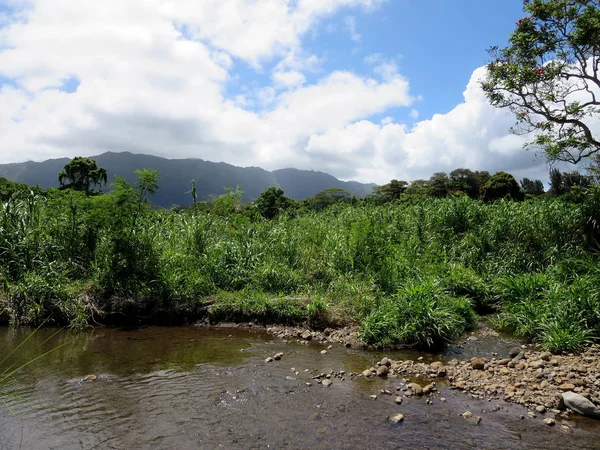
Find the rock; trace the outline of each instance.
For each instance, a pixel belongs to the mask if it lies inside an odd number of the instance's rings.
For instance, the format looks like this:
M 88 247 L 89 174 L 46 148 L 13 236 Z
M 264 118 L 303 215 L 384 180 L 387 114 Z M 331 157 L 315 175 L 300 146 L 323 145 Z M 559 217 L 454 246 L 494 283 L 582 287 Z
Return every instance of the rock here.
M 301 338 L 307 340 L 311 340 L 312 338 L 312 333 L 310 331 L 306 330 L 301 334 Z
M 542 360 L 546 361 L 550 361 L 552 357 L 552 353 L 548 352 L 544 352 L 539 356 Z
M 404 415 L 399 413 L 395 415 L 391 417 L 390 416 L 390 421 L 395 424 L 397 424 L 403 421 L 404 419 Z
M 471 362 L 471 366 L 473 370 L 484 370 L 485 364 L 485 360 L 481 358 L 474 358 Z
M 469 424 L 475 425 L 479 424 L 482 420 L 483 419 L 479 416 L 475 416 L 469 411 L 467 411 L 461 415 Z
M 441 378 L 445 378 L 447 375 L 447 369 L 444 367 L 442 367 L 438 369 L 437 373 L 437 377 Z
M 414 393 L 412 394 L 419 395 L 417 396 L 423 395 L 423 389 L 419 384 L 415 383 L 410 383 L 409 385 L 408 383 L 408 388 Z
M 401 404 L 402 402 L 402 397 L 398 396 L 397 396 L 395 400 L 396 404 Z
M 503 366 L 507 366 L 511 361 L 511 359 L 503 359 L 498 362 L 498 365 Z
M 524 358 L 526 352 L 522 351 L 514 357 L 511 361 L 516 363 L 518 361 Z
M 571 391 L 575 389 L 575 387 L 573 384 L 569 383 L 565 383 L 558 386 L 558 388 L 564 392 Z
M 377 368 L 377 376 L 381 377 L 385 377 L 388 375 L 389 371 L 389 367 L 387 365 L 383 365 Z
M 600 411 L 591 401 L 580 395 L 573 392 L 565 392 L 561 395 L 564 406 L 579 414 L 589 417 L 594 418 L 600 419 Z
M 322 355 L 324 355 L 328 353 L 328 351 L 327 350 L 323 350 L 319 353 Z
M 369 398 L 373 400 L 376 400 L 377 399 L 377 395 L 370 395 L 370 396 Z
M 428 395 L 429 394 L 433 391 L 434 387 L 434 385 L 432 384 L 430 384 L 423 387 L 422 391 L 424 395 Z
M 82 380 L 88 382 L 97 380 L 97 376 L 93 374 L 89 374 L 85 376 L 84 376 Z
M 524 362 L 520 362 L 514 367 L 518 370 L 524 370 L 528 367 L 527 366 Z
M 322 384 L 322 386 L 326 387 L 330 386 L 333 382 L 329 379 L 324 379 L 321 384 Z
M 275 354 L 273 358 L 276 360 L 280 360 L 283 356 L 283 354 L 284 353 L 280 352 L 276 354 Z
M 519 346 L 515 346 L 510 349 L 508 355 L 509 353 L 510 358 L 514 358 L 515 357 L 521 352 L 521 348 Z
M 556 424 L 555 419 L 551 418 L 546 418 L 543 420 L 544 424 L 545 424 L 549 426 L 554 426 Z
M 430 366 L 433 369 L 438 371 L 445 366 L 444 365 L 442 362 L 438 361 L 431 363 Z
M 464 390 L 466 387 L 466 383 L 463 381 L 457 381 L 454 385 L 457 389 Z
M 265 360 L 265 362 L 270 363 L 268 362 L 272 362 L 275 360 L 271 357 L 267 357 Z
M 542 405 L 537 405 L 535 409 L 538 413 L 542 414 L 546 412 L 546 408 Z
M 545 367 L 546 364 L 545 361 L 540 359 L 541 360 L 536 360 L 529 363 L 529 367 L 533 368 L 534 370 L 537 369 Z
M 362 374 L 365 377 L 369 377 L 373 374 L 372 373 L 370 369 L 367 369 L 363 371 Z
M 384 357 L 381 361 L 381 365 L 384 366 L 390 367 L 392 363 L 392 362 L 388 357 Z

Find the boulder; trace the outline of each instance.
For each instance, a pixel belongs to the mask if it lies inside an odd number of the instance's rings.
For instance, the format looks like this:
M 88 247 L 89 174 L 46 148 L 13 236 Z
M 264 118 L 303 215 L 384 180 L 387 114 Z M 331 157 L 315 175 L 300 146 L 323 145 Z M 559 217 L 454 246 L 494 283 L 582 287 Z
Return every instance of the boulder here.
M 559 399 L 559 407 L 563 406 L 579 414 L 589 417 L 593 418 L 600 419 L 600 411 L 591 401 L 580 395 L 573 392 L 565 392 L 560 395 L 561 399 Z

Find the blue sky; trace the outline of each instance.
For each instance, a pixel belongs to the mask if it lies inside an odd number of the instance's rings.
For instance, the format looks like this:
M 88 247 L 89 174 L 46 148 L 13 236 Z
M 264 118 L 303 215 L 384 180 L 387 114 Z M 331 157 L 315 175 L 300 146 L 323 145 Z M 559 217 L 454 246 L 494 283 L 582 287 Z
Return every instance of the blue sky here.
M 341 178 L 383 183 L 393 178 L 410 180 L 461 167 L 488 171 L 507 170 L 518 176 L 545 177 L 546 162 L 521 148 L 527 139 L 509 134 L 512 118 L 488 105 L 478 85 L 488 59 L 487 50 L 491 45 L 505 45 L 517 19 L 523 16 L 521 0 L 202 0 L 108 0 L 93 3 L 76 0 L 4 0 L 0 5 L 0 163 L 102 153 L 122 150 L 175 158 L 192 157 L 274 169 L 284 167 L 323 170 Z

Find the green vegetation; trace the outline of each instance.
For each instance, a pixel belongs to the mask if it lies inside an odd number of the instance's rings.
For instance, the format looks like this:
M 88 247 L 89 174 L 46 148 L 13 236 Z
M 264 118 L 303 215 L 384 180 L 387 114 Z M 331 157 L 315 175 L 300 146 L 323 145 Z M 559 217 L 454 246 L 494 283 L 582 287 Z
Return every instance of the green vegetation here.
M 254 320 L 264 323 L 307 323 L 315 327 L 357 324 L 364 343 L 377 346 L 404 344 L 431 347 L 444 344 L 475 325 L 475 313 L 495 312 L 495 324 L 554 351 L 577 351 L 600 335 L 600 269 L 595 254 L 600 239 L 598 210 L 600 191 L 593 183 L 581 188 L 576 203 L 568 196 L 539 195 L 525 201 L 512 201 L 522 193 L 510 174 L 485 175 L 461 169 L 450 176 L 434 174 L 434 190 L 425 184 L 417 195 L 397 180 L 375 191 L 373 197 L 360 201 L 345 191 L 329 190 L 298 204 L 285 197 L 282 190 L 270 187 L 254 204 L 244 203 L 239 185 L 209 202 L 199 202 L 189 209 L 152 210 L 149 200 L 159 190 L 159 171 L 136 170 L 136 183 L 117 176 L 109 194 L 88 196 L 85 190 L 66 189 L 34 192 L 20 188 L 2 202 L 0 213 L 0 300 L 8 313 L 1 317 L 15 324 L 37 324 L 47 321 L 82 328 L 89 323 L 178 323 L 206 318 L 213 321 Z M 494 196 L 486 203 L 472 198 L 474 185 Z M 450 188 L 442 195 L 444 181 Z
M 590 123 L 599 118 L 600 104 L 596 94 L 600 84 L 598 68 L 600 64 L 600 6 L 598 0 L 524 0 L 526 16 L 517 22 L 508 46 L 502 49 L 493 46 L 490 51 L 493 61 L 487 65 L 488 71 L 482 85 L 491 104 L 500 108 L 508 108 L 515 116 L 517 121 L 514 131 L 521 134 L 533 132 L 531 146 L 543 149 L 549 160 L 575 163 L 600 152 L 600 140 Z

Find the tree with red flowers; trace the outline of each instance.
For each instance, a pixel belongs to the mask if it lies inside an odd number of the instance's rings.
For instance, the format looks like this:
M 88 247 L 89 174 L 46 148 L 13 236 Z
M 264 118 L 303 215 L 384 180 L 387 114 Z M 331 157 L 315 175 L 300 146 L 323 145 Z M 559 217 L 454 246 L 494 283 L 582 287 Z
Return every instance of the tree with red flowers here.
M 507 108 L 516 116 L 516 123 L 511 131 L 520 134 L 532 133 L 533 139 L 525 145 L 544 150 L 549 161 L 563 161 L 575 163 L 600 152 L 600 137 L 590 124 L 600 119 L 600 0 L 524 0 L 524 10 L 527 16 L 519 20 L 506 48 L 492 47 L 489 52 L 493 59 L 487 66 L 487 73 L 481 84 L 490 103 L 498 108 Z

